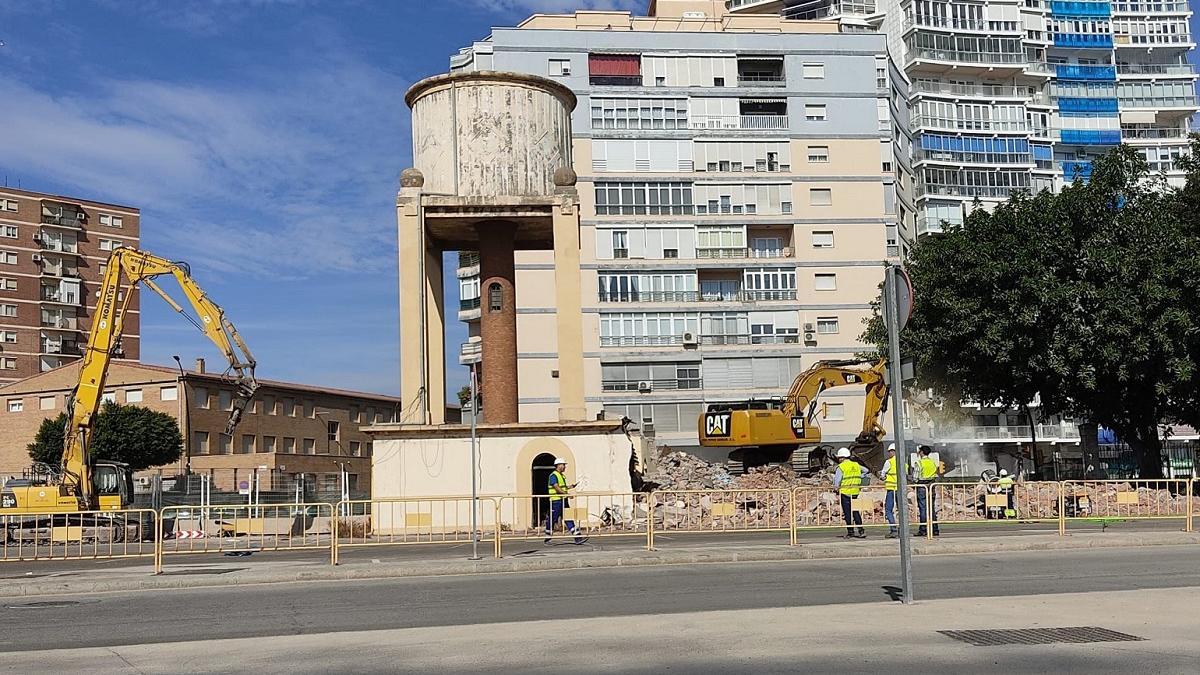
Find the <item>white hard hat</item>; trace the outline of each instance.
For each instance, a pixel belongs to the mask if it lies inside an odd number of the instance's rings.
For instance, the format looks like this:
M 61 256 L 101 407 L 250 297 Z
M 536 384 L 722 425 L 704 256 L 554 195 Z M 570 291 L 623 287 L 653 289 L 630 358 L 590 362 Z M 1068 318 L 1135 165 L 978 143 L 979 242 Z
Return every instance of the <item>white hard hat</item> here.
M 896 449 L 896 444 L 894 443 L 890 443 L 887 449 L 889 451 L 895 451 Z
M 565 465 L 568 463 L 567 460 L 561 457 L 559 457 L 554 459 L 554 465 L 558 465 L 560 464 Z
M 1007 476 L 1008 474 L 1007 470 L 1005 469 L 1000 469 L 999 474 L 1001 476 Z
M 836 454 L 837 458 L 849 458 L 851 455 L 849 448 L 843 447 L 838 450 Z

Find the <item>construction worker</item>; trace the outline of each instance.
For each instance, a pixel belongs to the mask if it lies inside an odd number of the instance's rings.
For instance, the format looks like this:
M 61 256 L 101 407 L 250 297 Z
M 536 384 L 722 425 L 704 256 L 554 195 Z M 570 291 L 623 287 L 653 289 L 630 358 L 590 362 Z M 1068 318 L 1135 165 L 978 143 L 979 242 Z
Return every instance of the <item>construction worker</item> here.
M 938 477 L 938 464 L 930 455 L 932 451 L 929 446 L 921 445 L 918 450 L 918 459 L 915 466 L 916 495 L 920 521 L 918 536 L 923 536 L 927 534 L 927 523 L 932 519 L 932 532 L 935 537 L 940 535 L 937 520 L 936 504 L 934 493 L 934 484 Z
M 546 535 L 545 544 L 551 544 L 554 528 L 564 516 L 564 509 L 568 504 L 569 490 L 574 489 L 578 483 L 568 485 L 564 473 L 567 466 L 567 461 L 560 457 L 554 460 L 554 470 L 548 478 L 548 493 L 550 501 L 550 511 L 547 517 L 545 533 Z M 574 544 L 582 544 L 586 539 L 581 534 L 574 521 L 569 519 L 564 521 L 565 529 L 575 536 Z
M 865 531 L 862 525 L 862 518 L 861 513 L 853 510 L 853 498 L 859 495 L 863 481 L 864 468 L 851 458 L 851 454 L 848 448 L 843 447 L 837 451 L 836 456 L 839 460 L 834 477 L 834 484 L 840 496 L 841 507 L 847 531 L 845 538 L 866 538 Z M 852 525 L 857 525 L 857 531 Z
M 885 538 L 894 538 L 898 536 L 897 523 L 895 514 L 896 506 L 897 474 L 896 451 L 895 443 L 889 445 L 887 452 L 888 456 L 880 473 L 880 477 L 883 479 L 886 492 L 885 503 L 885 515 L 889 524 L 889 530 Z
M 997 487 L 1000 492 L 1007 495 L 1007 508 L 1004 514 L 1004 518 L 1014 518 L 1016 514 L 1014 502 L 1015 493 L 1014 486 L 1014 481 L 1006 469 L 1000 469 L 997 481 Z

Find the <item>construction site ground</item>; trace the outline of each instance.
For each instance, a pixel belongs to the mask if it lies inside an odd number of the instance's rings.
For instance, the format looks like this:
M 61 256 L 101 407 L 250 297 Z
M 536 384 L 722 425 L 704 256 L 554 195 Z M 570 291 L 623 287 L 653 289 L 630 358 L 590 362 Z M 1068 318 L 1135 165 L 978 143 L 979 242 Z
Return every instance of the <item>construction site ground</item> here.
M 164 574 L 154 575 L 150 558 L 49 561 L 11 561 L 0 564 L 0 596 L 14 596 L 151 589 L 169 589 L 304 581 L 369 579 L 666 565 L 889 557 L 898 556 L 898 542 L 884 537 L 885 530 L 872 529 L 865 540 L 845 540 L 838 537 L 844 530 L 800 531 L 798 545 L 789 547 L 787 532 L 674 535 L 655 535 L 655 551 L 646 551 L 644 536 L 594 538 L 577 547 L 566 539 L 547 546 L 541 539 L 504 542 L 504 557 L 495 560 L 491 542 L 479 543 L 480 561 L 470 561 L 471 544 L 401 545 L 340 549 L 340 565 L 331 566 L 329 551 L 260 551 L 241 558 L 216 553 L 165 556 Z M 985 525 L 946 525 L 936 540 L 913 537 L 913 551 L 919 557 L 957 554 L 1200 545 L 1200 534 L 1183 532 L 1178 521 L 1132 521 L 1106 525 L 1075 523 L 1067 536 L 1059 536 L 1054 526 L 1037 524 Z

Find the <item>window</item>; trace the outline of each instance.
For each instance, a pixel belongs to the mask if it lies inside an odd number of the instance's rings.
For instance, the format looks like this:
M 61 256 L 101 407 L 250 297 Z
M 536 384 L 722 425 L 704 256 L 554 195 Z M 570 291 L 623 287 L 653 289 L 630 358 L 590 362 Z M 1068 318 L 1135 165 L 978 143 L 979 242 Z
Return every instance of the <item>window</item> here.
M 0 263 L 12 265 L 18 264 L 18 258 L 16 252 L 4 251 L 0 251 Z
M 548 59 L 548 76 L 555 77 L 569 76 L 571 73 L 571 62 L 567 59 Z
M 193 432 L 193 446 L 192 450 L 193 454 L 208 454 L 210 450 L 209 447 L 209 436 L 208 432 L 200 431 Z
M 275 436 L 263 436 L 263 441 L 259 450 L 260 452 L 269 453 L 276 453 L 276 442 L 277 440 Z
M 817 273 L 815 276 L 815 290 L 824 291 L 829 291 L 836 290 L 837 286 L 836 279 L 836 274 L 832 273 Z
M 17 290 L 17 280 L 10 278 L 0 278 L 0 290 L 8 290 L 13 291 Z
M 225 411 L 232 410 L 233 402 L 233 397 L 232 392 L 225 390 L 218 391 L 219 405 L 219 409 Z
M 812 244 L 813 248 L 834 248 L 834 235 L 833 231 L 813 231 L 812 236 Z
M 844 403 L 824 403 L 823 406 L 824 410 L 823 419 L 833 421 L 845 420 Z
M 640 55 L 610 54 L 589 54 L 589 80 L 591 85 L 629 86 L 642 86 L 641 59 Z
M 296 443 L 295 438 L 288 437 L 284 437 L 281 448 L 281 452 L 285 454 L 295 454 L 296 448 Z
M 115 392 L 105 392 L 101 397 L 102 404 L 107 403 L 117 403 L 117 398 Z
M 119 216 L 107 214 L 99 214 L 99 224 L 105 226 L 117 228 L 121 228 L 123 223 L 123 218 Z
M 23 399 L 10 399 L 7 403 L 8 412 L 13 413 L 18 413 L 23 411 Z
M 6 358 L 0 358 L 0 369 L 7 370 L 14 370 L 17 368 L 16 359 L 14 358 L 4 357 Z
M 828 206 L 832 205 L 832 193 L 830 188 L 810 188 L 809 192 L 810 198 L 810 205 L 815 206 Z
M 304 416 L 311 419 L 314 419 L 316 415 L 315 403 L 311 400 L 305 400 L 303 406 L 304 404 Z
M 240 454 L 251 454 L 255 452 L 255 436 L 246 434 L 241 435 Z
M 126 390 L 125 395 L 126 403 L 139 403 L 143 401 L 143 391 L 140 389 L 132 389 Z
M 350 452 L 351 456 L 360 457 L 362 451 L 361 446 L 361 442 L 357 441 L 350 441 Z
M 488 287 L 489 301 L 489 312 L 498 312 L 503 310 L 503 297 L 502 288 L 499 283 L 494 282 Z
M 14 331 L 0 331 L 0 342 L 9 343 L 17 343 L 17 333 Z
M 827 117 L 826 106 L 825 104 L 805 104 L 805 118 L 809 121 L 825 121 Z
M 368 457 L 372 456 L 373 452 L 373 441 L 366 441 L 364 448 L 364 456 Z
M 331 421 L 327 421 L 327 436 L 329 443 L 333 444 L 340 442 L 340 422 L 329 420 Z
M 821 334 L 837 334 L 839 331 L 839 323 L 837 317 L 818 317 L 816 322 L 817 332 Z
M 713 87 L 725 87 L 725 77 L 714 77 L 713 82 Z
M 262 409 L 263 407 L 263 414 L 272 416 L 276 414 L 277 399 L 273 396 L 264 396 L 262 400 L 263 402 Z
M 591 100 L 591 125 L 593 129 L 688 129 L 688 99 L 678 98 L 592 98 Z
M 44 396 L 39 398 L 39 410 L 53 410 L 56 406 L 56 400 L 54 396 Z
M 14 200 L 0 200 L 0 205 L 5 211 L 12 212 L 18 212 L 18 202 Z
M 808 150 L 807 159 L 808 163 L 829 163 L 829 150 L 828 146 L 809 146 Z
M 677 248 L 664 248 L 664 253 L 663 257 L 666 259 L 674 259 L 679 257 L 679 252 Z
M 11 238 L 18 238 L 19 234 L 18 227 L 14 225 L 4 225 L 0 230 L 0 236 Z
M 219 434 L 219 454 L 223 454 L 225 455 L 232 454 L 232 437 L 223 434 Z
M 693 213 L 692 184 L 683 182 L 656 181 L 652 182 L 595 182 L 596 215 L 689 215 Z
M 309 438 L 303 438 L 303 454 L 307 455 L 311 455 L 315 454 L 315 439 Z
M 352 422 L 356 424 L 361 424 L 362 420 L 362 413 L 360 409 L 356 407 L 352 407 L 350 414 Z
M 193 391 L 193 396 L 196 406 L 202 409 L 207 409 L 210 407 L 209 398 L 209 394 L 207 388 L 197 387 Z
M 803 79 L 825 79 L 825 68 L 824 64 L 818 63 L 805 63 L 803 66 Z
M 0 316 L 9 317 L 17 317 L 17 305 L 9 304 L 0 304 Z
M 628 231 L 612 231 L 613 257 L 619 259 L 629 258 L 628 239 Z
M 296 417 L 296 402 L 292 399 L 284 399 L 283 407 L 284 415 L 290 417 Z
M 116 250 L 124 245 L 119 241 L 106 239 L 99 239 L 99 247 L 101 251 L 109 251 Z
M 178 389 L 174 386 L 167 387 L 161 387 L 159 391 L 161 401 L 173 401 L 178 399 Z

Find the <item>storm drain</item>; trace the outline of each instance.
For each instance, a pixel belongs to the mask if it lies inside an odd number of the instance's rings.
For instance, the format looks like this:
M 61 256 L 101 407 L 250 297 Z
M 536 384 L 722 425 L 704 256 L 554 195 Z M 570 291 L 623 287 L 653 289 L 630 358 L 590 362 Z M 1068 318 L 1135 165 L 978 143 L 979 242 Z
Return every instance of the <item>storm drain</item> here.
M 938 632 L 951 638 L 977 646 L 1028 645 L 1037 645 L 1057 643 L 1085 643 L 1143 641 L 1145 638 L 1097 627 L 1064 627 L 1057 628 L 1004 629 L 943 631 Z

